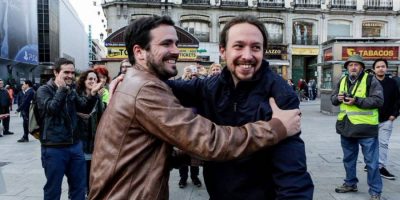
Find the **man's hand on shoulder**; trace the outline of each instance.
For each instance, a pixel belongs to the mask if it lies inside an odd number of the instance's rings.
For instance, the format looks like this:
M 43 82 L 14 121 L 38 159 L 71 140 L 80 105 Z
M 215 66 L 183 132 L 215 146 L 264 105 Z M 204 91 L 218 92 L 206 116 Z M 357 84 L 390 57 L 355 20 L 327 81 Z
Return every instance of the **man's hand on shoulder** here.
M 270 97 L 269 102 L 273 113 L 272 118 L 275 118 L 280 120 L 286 129 L 287 133 L 287 137 L 292 136 L 300 132 L 301 128 L 301 113 L 299 109 L 285 110 L 281 110 L 277 105 L 274 99 Z

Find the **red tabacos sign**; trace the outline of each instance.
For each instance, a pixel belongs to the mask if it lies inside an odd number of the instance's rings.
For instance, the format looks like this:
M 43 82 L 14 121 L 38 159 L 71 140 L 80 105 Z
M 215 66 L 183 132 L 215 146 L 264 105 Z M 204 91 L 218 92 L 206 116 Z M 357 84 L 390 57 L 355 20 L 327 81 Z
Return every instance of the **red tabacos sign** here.
M 376 47 L 350 47 L 346 46 L 348 47 L 343 47 L 342 52 L 342 60 L 347 60 L 349 56 L 356 54 L 358 54 L 362 56 L 364 60 L 374 60 L 378 58 L 383 58 L 389 60 L 398 60 L 399 47 L 397 46 Z

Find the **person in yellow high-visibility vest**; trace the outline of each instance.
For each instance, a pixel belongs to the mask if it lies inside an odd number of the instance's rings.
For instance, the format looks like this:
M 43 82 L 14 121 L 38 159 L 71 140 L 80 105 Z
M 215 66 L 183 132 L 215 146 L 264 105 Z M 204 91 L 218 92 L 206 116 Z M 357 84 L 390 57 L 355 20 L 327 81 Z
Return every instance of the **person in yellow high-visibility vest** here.
M 361 145 L 362 151 L 367 168 L 367 177 L 369 188 L 369 193 L 371 196 L 371 200 L 379 200 L 382 190 L 382 182 L 379 170 L 379 155 L 378 126 L 379 122 L 378 117 L 378 108 L 382 106 L 384 101 L 383 96 L 383 89 L 376 77 L 364 72 L 365 66 L 361 55 L 353 55 L 348 58 L 343 67 L 347 70 L 348 74 L 341 79 L 332 94 L 331 99 L 333 105 L 340 106 L 340 111 L 337 118 L 336 129 L 337 133 L 341 135 L 341 144 L 343 152 L 343 162 L 346 173 L 346 177 L 343 184 L 334 189 L 337 193 L 358 192 L 357 186 L 358 180 L 356 174 L 356 166 L 359 149 L 359 145 Z

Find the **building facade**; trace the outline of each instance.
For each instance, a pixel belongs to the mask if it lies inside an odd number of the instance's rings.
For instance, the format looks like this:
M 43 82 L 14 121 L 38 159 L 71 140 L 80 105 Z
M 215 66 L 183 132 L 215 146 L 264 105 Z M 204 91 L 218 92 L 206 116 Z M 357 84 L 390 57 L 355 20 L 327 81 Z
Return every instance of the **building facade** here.
M 21 83 L 26 79 L 32 80 L 35 83 L 44 83 L 53 76 L 53 69 L 52 65 L 55 59 L 59 57 L 64 57 L 74 61 L 77 69 L 83 70 L 89 66 L 89 48 L 88 35 L 85 30 L 84 26 L 80 19 L 68 0 L 59 0 L 55 1 L 51 0 L 39 0 L 35 1 L 28 1 L 35 5 L 35 10 L 26 11 L 33 17 L 23 17 L 29 19 L 38 19 L 35 22 L 36 30 L 28 32 L 35 36 L 38 48 L 37 49 L 37 62 L 30 67 L 18 67 L 12 66 L 12 73 L 15 74 L 17 85 Z M 11 2 L 20 2 L 20 6 L 26 5 L 26 1 L 21 0 L 15 1 L 8 0 Z
M 207 59 L 212 62 L 221 62 L 218 50 L 219 34 L 225 23 L 233 17 L 242 14 L 249 14 L 254 15 L 264 23 L 268 31 L 269 37 L 269 46 L 265 53 L 265 57 L 275 71 L 287 79 L 291 79 L 295 82 L 301 78 L 306 80 L 315 79 L 321 85 L 321 68 L 316 64 L 322 62 L 322 43 L 338 37 L 351 38 L 396 38 L 400 33 L 400 23 L 398 15 L 400 8 L 400 1 L 385 0 L 250 0 L 103 0 L 102 5 L 108 22 L 107 29 L 110 34 L 124 26 L 128 25 L 130 21 L 142 16 L 159 15 L 168 15 L 175 21 L 176 25 L 189 32 L 200 41 L 197 57 L 201 59 Z
M 19 76 L 23 80 L 27 79 L 39 62 L 38 55 L 38 40 L 37 5 L 35 1 L 13 0 L 0 0 L 0 78 L 7 84 L 14 86 L 19 83 Z

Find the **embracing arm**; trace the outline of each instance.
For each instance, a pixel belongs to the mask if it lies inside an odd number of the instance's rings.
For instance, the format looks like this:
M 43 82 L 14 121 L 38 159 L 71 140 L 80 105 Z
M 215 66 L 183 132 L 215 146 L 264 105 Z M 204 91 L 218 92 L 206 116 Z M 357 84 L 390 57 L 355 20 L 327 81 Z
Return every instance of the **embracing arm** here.
M 166 87 L 160 84 L 153 83 L 149 83 L 142 87 L 136 99 L 136 103 L 135 108 L 138 121 L 146 130 L 162 140 L 175 146 L 191 155 L 206 160 L 225 160 L 234 159 L 254 152 L 264 147 L 274 145 L 289 135 L 293 135 L 294 130 L 287 131 L 287 120 L 282 120 L 273 117 L 269 122 L 260 121 L 239 127 L 219 126 L 205 118 L 198 115 L 193 114 L 192 110 L 181 106 L 178 101 Z M 300 128 L 300 117 L 296 118 L 299 112 L 298 110 L 292 110 L 290 118 L 297 127 L 297 133 Z
M 202 94 L 203 94 L 204 86 L 205 82 L 204 79 L 200 79 L 196 78 L 197 79 L 187 80 L 168 80 L 167 79 L 166 84 L 172 89 L 173 93 L 180 102 L 180 103 L 186 107 L 196 107 L 196 105 L 200 105 L 196 101 L 203 99 Z

